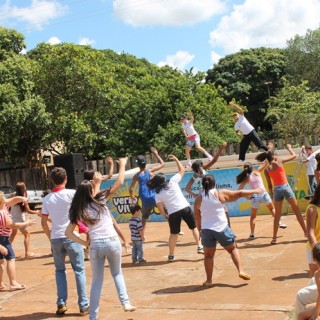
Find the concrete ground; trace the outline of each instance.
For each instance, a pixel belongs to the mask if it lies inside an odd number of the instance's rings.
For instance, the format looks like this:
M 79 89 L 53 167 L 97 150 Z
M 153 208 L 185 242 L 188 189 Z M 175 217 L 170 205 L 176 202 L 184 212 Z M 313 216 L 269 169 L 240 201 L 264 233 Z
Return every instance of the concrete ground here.
M 216 254 L 214 276 L 214 286 L 210 288 L 203 287 L 202 283 L 205 279 L 202 255 L 197 254 L 191 233 L 183 222 L 182 230 L 186 233 L 180 237 L 176 250 L 176 260 L 172 263 L 166 262 L 168 251 L 167 240 L 169 235 L 167 223 L 147 223 L 146 240 L 144 250 L 146 264 L 132 265 L 130 254 L 123 254 L 123 270 L 129 295 L 133 304 L 138 308 L 136 312 L 126 313 L 121 309 L 116 293 L 107 265 L 101 299 L 99 319 L 118 320 L 172 320 L 197 319 L 277 320 L 294 319 L 294 302 L 296 292 L 308 282 L 308 267 L 305 255 L 305 245 L 306 239 L 294 215 L 285 216 L 283 220 L 288 226 L 286 230 L 279 229 L 278 245 L 270 245 L 272 230 L 272 217 L 268 216 L 257 216 L 256 239 L 252 241 L 247 240 L 249 233 L 249 217 L 231 218 L 232 228 L 237 235 L 237 240 L 245 269 L 252 277 L 250 281 L 240 279 L 228 253 L 219 246 Z M 56 319 L 55 311 L 56 292 L 53 261 L 50 255 L 49 243 L 38 224 L 35 228 L 30 228 L 32 250 L 37 256 L 31 260 L 18 259 L 16 265 L 18 281 L 26 285 L 26 290 L 11 292 L 7 289 L 0 291 L 0 320 Z M 69 295 L 67 312 L 63 319 L 73 319 L 88 318 L 79 316 L 74 277 L 69 263 L 68 265 Z M 15 239 L 14 246 L 17 256 L 23 256 L 23 237 L 20 233 Z M 91 273 L 90 272 L 90 262 L 86 262 L 89 295 Z M 121 227 L 129 239 L 129 229 L 127 224 L 121 224 Z M 3 282 L 8 283 L 6 274 Z

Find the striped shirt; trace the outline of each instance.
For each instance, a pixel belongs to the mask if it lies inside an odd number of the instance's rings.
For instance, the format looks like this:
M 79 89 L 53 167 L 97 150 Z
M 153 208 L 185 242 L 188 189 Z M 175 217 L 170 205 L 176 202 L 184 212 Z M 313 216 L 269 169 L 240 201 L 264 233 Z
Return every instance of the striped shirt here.
M 0 235 L 3 236 L 10 236 L 12 231 L 13 230 L 7 227 L 6 226 L 6 216 L 12 217 L 11 216 L 8 208 L 5 204 L 2 210 L 0 210 Z
M 132 217 L 129 221 L 129 227 L 131 231 L 131 240 L 142 240 L 141 236 L 139 232 L 140 231 L 143 229 L 142 222 L 140 218 L 136 217 Z

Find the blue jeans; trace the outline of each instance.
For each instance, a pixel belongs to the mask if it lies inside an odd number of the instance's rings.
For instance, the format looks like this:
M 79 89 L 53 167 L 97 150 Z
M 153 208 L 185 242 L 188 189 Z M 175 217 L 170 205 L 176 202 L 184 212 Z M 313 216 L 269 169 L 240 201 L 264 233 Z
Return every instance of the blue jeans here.
M 317 184 L 316 183 L 315 176 L 313 175 L 308 175 L 309 192 L 309 195 L 313 195 L 315 189 Z
M 84 261 L 84 255 L 82 246 L 79 244 L 74 242 L 67 238 L 61 238 L 59 239 L 51 239 L 51 244 L 54 261 L 55 269 L 55 274 L 58 298 L 57 299 L 57 305 L 62 305 L 66 303 L 68 296 L 67 283 L 66 272 L 65 259 L 68 254 L 70 262 L 75 275 L 78 298 L 78 303 L 80 310 L 88 306 L 88 301 L 86 293 L 86 279 Z
M 132 260 L 133 262 L 142 261 L 143 259 L 143 247 L 142 240 L 132 240 Z
M 90 319 L 97 319 L 99 308 L 99 302 L 101 294 L 101 291 L 104 279 L 104 271 L 105 259 L 107 259 L 109 264 L 109 268 L 117 290 L 119 299 L 122 305 L 130 303 L 128 297 L 124 278 L 122 272 L 121 266 L 122 248 L 119 238 L 115 236 L 108 238 L 91 240 L 90 245 L 90 258 L 92 277 L 92 283 L 90 295 Z

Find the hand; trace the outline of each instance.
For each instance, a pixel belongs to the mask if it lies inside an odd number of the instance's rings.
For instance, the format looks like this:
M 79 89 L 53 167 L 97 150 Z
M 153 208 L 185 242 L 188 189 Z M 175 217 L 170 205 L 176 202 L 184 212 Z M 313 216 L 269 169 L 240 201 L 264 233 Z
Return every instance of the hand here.
M 157 149 L 155 147 L 151 147 L 150 149 L 153 154 L 157 155 L 158 153 Z
M 114 163 L 113 162 L 113 158 L 109 156 L 110 157 L 106 157 L 105 160 L 106 161 L 110 164 Z
M 227 146 L 227 142 L 223 142 L 221 146 L 220 147 L 220 148 L 225 149 Z
M 291 144 L 287 144 L 286 147 L 289 151 L 290 148 L 291 150 L 292 148 Z
M 94 172 L 93 179 L 94 180 L 92 180 L 94 184 L 100 184 L 102 180 L 102 176 L 100 172 Z
M 125 246 L 126 253 L 130 253 L 132 249 L 131 245 L 127 243 L 124 243 L 124 248 Z
M 118 162 L 119 160 L 119 165 L 124 165 L 125 166 L 128 160 L 128 157 L 122 157 L 124 158 L 119 158 L 119 159 Z
M 170 155 L 168 156 L 169 160 L 178 161 L 177 157 L 173 155 Z
M 37 222 L 33 220 L 29 220 L 27 223 L 28 227 L 29 226 L 37 224 Z

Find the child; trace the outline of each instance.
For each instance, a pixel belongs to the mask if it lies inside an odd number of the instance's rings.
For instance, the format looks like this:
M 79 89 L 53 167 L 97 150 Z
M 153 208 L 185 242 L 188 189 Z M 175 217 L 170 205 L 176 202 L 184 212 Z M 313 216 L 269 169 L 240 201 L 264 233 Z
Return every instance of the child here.
M 0 244 L 1 248 L 0 253 L 0 290 L 5 288 L 3 281 L 3 275 L 5 267 L 5 259 L 7 262 L 7 271 L 10 283 L 10 290 L 12 291 L 25 289 L 25 285 L 19 284 L 16 280 L 15 255 L 9 239 L 11 233 L 11 229 L 21 228 L 35 224 L 35 222 L 31 220 L 27 220 L 26 222 L 22 222 L 14 223 L 11 218 L 8 208 L 20 202 L 26 202 L 28 199 L 24 197 L 18 196 L 7 199 L 4 196 L 3 192 L 0 192 Z
M 212 160 L 212 156 L 200 145 L 200 137 L 196 130 L 195 130 L 193 125 L 194 121 L 194 117 L 192 112 L 190 111 L 189 113 L 190 119 L 188 120 L 187 116 L 183 114 L 180 116 L 180 120 L 182 124 L 182 129 L 187 141 L 185 148 L 185 152 L 186 156 L 188 162 L 186 167 L 191 167 L 191 159 L 190 152 L 193 146 L 194 146 L 207 157 L 210 162 Z
M 143 263 L 147 262 L 143 257 L 143 244 L 142 246 L 143 241 L 145 241 L 144 235 L 144 231 L 141 219 L 140 220 L 141 214 L 141 207 L 137 204 L 133 204 L 131 205 L 130 206 L 130 210 L 133 216 L 132 217 L 129 221 L 129 227 L 131 231 L 132 249 L 132 262 L 135 263 L 139 261 L 139 263 Z
M 318 243 L 313 247 L 312 252 L 313 258 L 315 263 L 317 264 L 318 268 L 314 275 L 314 279 L 317 287 L 318 294 L 315 306 L 306 309 L 306 310 L 299 313 L 297 319 L 300 320 L 317 320 L 320 313 L 320 294 L 319 296 L 320 288 L 320 243 Z

